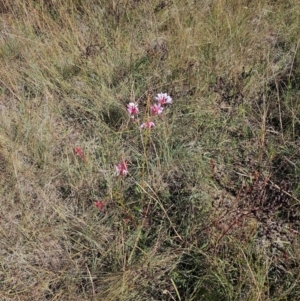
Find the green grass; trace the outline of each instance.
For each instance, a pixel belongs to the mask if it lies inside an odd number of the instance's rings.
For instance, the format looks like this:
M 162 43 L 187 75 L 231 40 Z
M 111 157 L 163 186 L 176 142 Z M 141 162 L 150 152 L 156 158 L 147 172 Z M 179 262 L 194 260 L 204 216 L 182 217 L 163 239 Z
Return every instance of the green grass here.
M 40 0 L 12 1 L 1 0 L 0 5 L 0 194 L 0 300 L 147 300 L 272 301 L 300 299 L 299 270 L 300 248 L 298 235 L 300 230 L 299 142 L 300 130 L 300 64 L 299 39 L 300 6 L 297 0 L 259 1 L 187 1 L 122 1 Z M 150 118 L 148 110 L 156 95 L 162 92 L 170 94 L 174 100 L 154 121 L 157 126 L 149 131 L 140 129 L 140 124 Z M 135 101 L 140 107 L 139 120 L 134 122 L 128 115 L 125 105 Z M 129 176 L 119 178 L 113 173 L 120 160 L 128 161 Z M 74 153 L 75 146 L 83 149 L 86 162 Z M 105 202 L 104 211 L 99 210 L 94 203 L 97 199 Z

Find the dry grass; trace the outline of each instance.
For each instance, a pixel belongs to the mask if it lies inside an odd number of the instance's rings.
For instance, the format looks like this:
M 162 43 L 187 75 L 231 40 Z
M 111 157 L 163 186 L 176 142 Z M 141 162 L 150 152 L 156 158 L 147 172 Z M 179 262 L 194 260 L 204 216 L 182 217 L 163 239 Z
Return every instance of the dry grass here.
M 300 300 L 299 272 L 299 201 L 300 71 L 299 39 L 300 6 L 297 0 L 209 1 L 124 1 L 39 0 L 13 1 L 0 0 L 1 29 L 0 38 L 0 231 L 0 300 L 210 300 Z M 174 101 L 155 122 L 157 126 L 149 132 L 140 130 L 126 112 L 126 104 L 132 100 L 139 104 L 142 119 L 147 119 L 146 105 L 159 92 L 168 92 Z M 114 176 L 114 167 L 121 159 L 129 161 L 129 175 L 123 178 Z M 82 147 L 86 162 L 74 153 L 74 147 Z M 95 200 L 105 200 L 104 211 L 98 210 L 94 204 Z

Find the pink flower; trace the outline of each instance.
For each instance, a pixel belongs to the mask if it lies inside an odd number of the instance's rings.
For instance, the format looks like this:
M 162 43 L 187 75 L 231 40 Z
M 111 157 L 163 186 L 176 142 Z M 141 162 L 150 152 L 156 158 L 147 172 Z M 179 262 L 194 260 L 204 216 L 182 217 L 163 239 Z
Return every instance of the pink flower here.
M 123 175 L 121 176 L 126 176 L 128 173 L 128 169 L 127 162 L 125 161 L 120 162 L 116 167 L 115 165 L 115 175 L 118 176 Z
M 95 206 L 101 211 L 104 212 L 105 208 L 105 202 L 103 201 L 98 201 L 94 202 Z
M 155 124 L 153 122 L 149 121 L 144 123 L 139 127 L 149 129 L 155 126 Z
M 159 104 L 155 104 L 150 108 L 151 110 L 152 115 L 158 115 L 162 113 L 163 109 L 163 108 L 160 103 Z
M 132 102 L 130 102 L 127 106 L 127 110 L 131 116 L 131 118 L 134 118 L 138 113 L 139 112 L 138 105 Z
M 85 163 L 86 161 L 86 159 L 83 151 L 82 148 L 78 147 L 75 147 L 74 151 L 76 155 L 80 157 Z
M 171 104 L 172 102 L 172 98 L 166 93 L 160 93 L 156 95 L 158 96 L 154 98 L 159 102 L 160 105 Z

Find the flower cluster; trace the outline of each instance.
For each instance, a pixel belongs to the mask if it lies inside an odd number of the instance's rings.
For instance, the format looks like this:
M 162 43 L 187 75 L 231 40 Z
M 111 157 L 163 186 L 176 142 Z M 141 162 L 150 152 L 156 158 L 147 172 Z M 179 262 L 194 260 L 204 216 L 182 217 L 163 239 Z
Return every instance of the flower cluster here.
M 155 98 L 157 101 L 157 103 L 153 104 L 150 108 L 151 115 L 154 116 L 159 115 L 163 112 L 164 108 L 163 106 L 167 104 L 171 104 L 172 102 L 172 98 L 166 93 L 159 93 Z M 127 106 L 127 110 L 130 115 L 131 118 L 134 119 L 136 118 L 139 112 L 139 109 L 137 104 L 133 102 L 130 102 Z M 142 128 L 149 129 L 155 126 L 154 122 L 153 121 L 149 121 L 144 123 L 139 126 Z
M 165 105 L 172 103 L 172 98 L 166 93 L 159 93 L 154 99 L 158 102 L 150 106 L 150 113 L 152 117 L 162 114 Z M 115 167 L 115 176 L 124 176 L 124 177 L 128 175 L 128 162 L 123 159 L 122 158 Z M 132 119 L 138 120 L 139 109 L 137 104 L 133 102 L 127 103 L 127 111 Z M 105 201 L 98 200 L 94 202 L 95 207 L 100 211 L 105 212 L 105 208 L 106 206 Z M 156 126 L 153 121 L 148 120 L 140 125 L 140 129 L 150 129 Z M 85 162 L 87 162 L 83 151 L 79 146 L 74 149 L 75 154 L 79 157 Z
M 163 111 L 166 104 L 171 104 L 172 102 L 172 98 L 166 93 L 159 93 L 155 98 L 157 102 L 150 107 L 150 112 L 152 116 L 160 115 Z M 128 173 L 128 166 L 126 161 L 122 160 L 115 167 L 115 175 L 118 176 L 126 176 Z M 139 112 L 139 109 L 137 104 L 133 102 L 131 102 L 127 104 L 127 111 L 132 119 L 136 119 Z M 150 129 L 156 126 L 154 122 L 149 120 L 149 121 L 145 122 L 140 125 L 140 128 L 145 129 Z

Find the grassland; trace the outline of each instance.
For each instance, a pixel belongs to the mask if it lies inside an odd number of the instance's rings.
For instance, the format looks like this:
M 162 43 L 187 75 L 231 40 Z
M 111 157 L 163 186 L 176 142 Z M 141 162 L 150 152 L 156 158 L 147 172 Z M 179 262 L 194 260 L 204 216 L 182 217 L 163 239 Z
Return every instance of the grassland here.
M 146 301 L 154 300 L 261 301 L 300 300 L 300 210 L 299 162 L 300 156 L 300 2 L 296 0 L 172 0 L 168 1 L 106 0 L 0 0 L 0 301 L 63 300 Z M 149 108 L 160 92 L 171 94 L 174 103 L 165 107 L 161 115 L 152 117 L 156 126 L 149 130 L 139 128 L 142 122 L 149 120 Z M 138 119 L 131 119 L 125 107 L 130 101 L 138 104 L 140 111 Z M 128 162 L 128 176 L 115 176 L 115 166 L 121 161 Z M 83 150 L 83 157 L 75 153 L 75 147 Z M 100 208 L 94 205 L 98 201 L 102 202 Z

